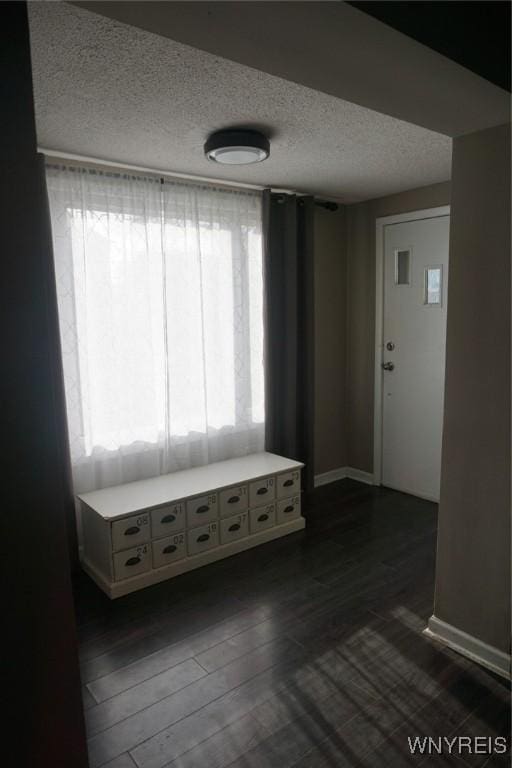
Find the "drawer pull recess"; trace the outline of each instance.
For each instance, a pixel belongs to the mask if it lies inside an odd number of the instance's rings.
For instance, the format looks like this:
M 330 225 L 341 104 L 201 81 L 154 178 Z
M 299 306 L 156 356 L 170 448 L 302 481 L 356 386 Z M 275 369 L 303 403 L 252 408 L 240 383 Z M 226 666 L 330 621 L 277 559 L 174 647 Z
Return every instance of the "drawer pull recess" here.
M 163 549 L 163 553 L 165 554 L 169 554 L 175 552 L 177 548 L 175 545 L 168 545 Z
M 229 532 L 233 532 L 239 530 L 240 528 L 240 524 L 236 523 L 229 526 L 228 530 Z
M 172 523 L 176 520 L 176 516 L 173 514 L 167 514 L 163 518 L 162 517 L 160 522 L 164 524 Z
M 236 495 L 234 495 L 228 499 L 228 503 L 231 504 L 236 503 L 240 501 L 240 497 Z
M 257 492 L 258 495 L 263 495 L 267 493 L 268 492 L 268 488 L 266 487 L 262 487 L 258 489 Z
M 284 514 L 286 514 L 294 511 L 294 507 L 293 505 L 289 505 L 283 510 Z
M 141 561 L 140 557 L 131 557 L 126 561 L 125 566 L 134 566 L 141 562 Z
M 137 526 L 132 526 L 125 530 L 124 535 L 128 536 L 135 535 L 140 532 L 140 528 Z
M 204 542 L 208 541 L 210 537 L 208 533 L 207 535 L 206 533 L 201 535 L 197 538 L 197 542 Z
M 287 479 L 283 484 L 284 487 L 288 487 L 292 486 L 294 482 L 292 479 Z
M 208 505 L 202 505 L 196 509 L 196 514 L 202 514 L 208 512 L 210 508 Z
M 269 515 L 265 513 L 260 515 L 259 515 L 257 519 L 258 522 L 263 522 L 269 519 Z

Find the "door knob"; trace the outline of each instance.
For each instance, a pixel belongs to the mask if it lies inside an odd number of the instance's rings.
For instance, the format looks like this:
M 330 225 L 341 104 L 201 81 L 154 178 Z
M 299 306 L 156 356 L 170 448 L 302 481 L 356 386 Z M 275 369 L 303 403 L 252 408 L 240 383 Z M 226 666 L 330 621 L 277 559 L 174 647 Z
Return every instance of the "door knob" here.
M 395 366 L 394 367 L 394 363 L 390 362 L 385 362 L 387 363 L 382 363 L 382 366 L 383 370 L 389 371 L 393 371 Z

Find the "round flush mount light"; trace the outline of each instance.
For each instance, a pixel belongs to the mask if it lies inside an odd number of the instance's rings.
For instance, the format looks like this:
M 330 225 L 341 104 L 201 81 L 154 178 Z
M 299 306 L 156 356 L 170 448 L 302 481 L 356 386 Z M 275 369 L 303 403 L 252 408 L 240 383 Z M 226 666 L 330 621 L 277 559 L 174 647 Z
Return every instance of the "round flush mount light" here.
M 228 165 L 240 165 L 260 162 L 266 159 L 270 153 L 270 144 L 267 138 L 256 130 L 228 129 L 215 132 L 210 135 L 204 146 L 204 151 L 207 158 L 212 161 Z

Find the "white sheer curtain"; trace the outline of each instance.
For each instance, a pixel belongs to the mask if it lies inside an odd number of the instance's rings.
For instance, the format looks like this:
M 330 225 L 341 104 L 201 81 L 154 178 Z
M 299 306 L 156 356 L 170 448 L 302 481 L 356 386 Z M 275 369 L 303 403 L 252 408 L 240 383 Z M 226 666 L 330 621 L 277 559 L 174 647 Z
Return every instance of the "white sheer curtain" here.
M 257 193 L 178 183 L 74 167 L 48 166 L 47 177 L 52 223 L 71 455 L 76 493 L 263 450 L 264 442 L 263 305 L 261 217 L 261 197 Z

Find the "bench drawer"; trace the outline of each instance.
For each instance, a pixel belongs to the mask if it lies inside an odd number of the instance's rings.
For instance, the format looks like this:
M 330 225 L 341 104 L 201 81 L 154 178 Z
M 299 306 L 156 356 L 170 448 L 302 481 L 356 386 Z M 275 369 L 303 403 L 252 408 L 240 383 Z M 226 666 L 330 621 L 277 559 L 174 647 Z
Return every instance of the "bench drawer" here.
M 150 540 L 150 516 L 148 512 L 142 513 L 113 522 L 111 527 L 112 539 L 112 550 L 116 551 L 130 548 Z
M 300 471 L 296 470 L 278 475 L 276 479 L 277 493 L 277 498 L 279 499 L 291 496 L 300 492 Z
M 178 502 L 167 506 L 157 508 L 151 511 L 151 516 L 152 538 L 160 538 L 185 528 L 185 506 L 184 502 Z
M 300 496 L 298 495 L 292 498 L 281 500 L 277 502 L 277 524 L 279 525 L 290 521 L 300 516 L 301 507 L 300 502 Z
M 252 535 L 261 531 L 275 526 L 276 519 L 275 514 L 275 505 L 273 502 L 272 504 L 262 507 L 250 510 L 249 514 L 250 518 L 250 531 Z
M 187 553 L 185 533 L 182 531 L 160 540 L 152 542 L 153 567 L 158 568 L 186 557 Z
M 249 533 L 249 520 L 247 512 L 242 512 L 244 513 L 220 520 L 220 538 L 221 544 L 226 544 L 232 541 L 247 537 Z
M 113 554 L 114 564 L 114 577 L 116 581 L 131 577 L 145 572 L 151 570 L 151 557 L 149 544 L 145 544 L 117 553 Z
M 189 527 L 199 526 L 218 518 L 218 501 L 216 492 L 204 496 L 197 497 L 186 502 L 187 516 L 187 523 Z
M 213 523 L 198 527 L 187 532 L 188 555 L 198 554 L 204 551 L 217 547 L 219 543 L 219 537 L 218 522 L 211 522 Z
M 249 501 L 251 507 L 258 507 L 264 505 L 275 498 L 275 477 L 269 477 L 249 483 Z
M 240 511 L 245 511 L 249 505 L 247 485 L 242 485 L 225 489 L 219 493 L 220 505 L 220 513 L 221 517 L 225 517 Z

